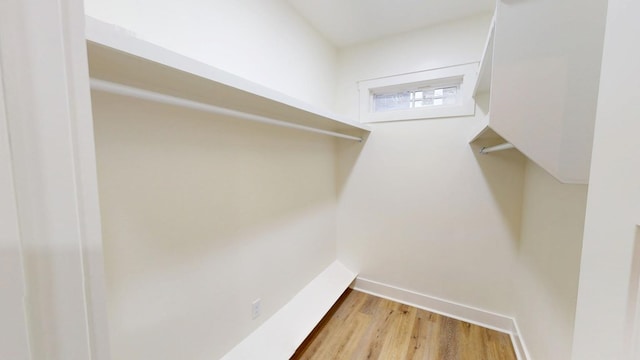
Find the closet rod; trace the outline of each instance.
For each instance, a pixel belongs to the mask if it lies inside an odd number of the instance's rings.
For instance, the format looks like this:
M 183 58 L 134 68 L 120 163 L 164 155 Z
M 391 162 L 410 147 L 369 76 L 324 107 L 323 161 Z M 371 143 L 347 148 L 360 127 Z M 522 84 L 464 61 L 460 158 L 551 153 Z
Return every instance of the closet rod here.
M 511 149 L 515 148 L 516 147 L 512 144 L 507 142 L 508 143 L 505 143 L 489 147 L 484 147 L 480 150 L 480 154 L 487 154 L 493 152 Z
M 337 137 L 357 141 L 362 141 L 361 137 L 347 135 L 336 132 L 314 128 L 309 126 L 301 125 L 258 115 L 242 112 L 208 104 L 142 89 L 97 79 L 91 78 L 90 83 L 91 89 L 95 90 L 144 100 L 177 106 L 220 115 L 227 116 L 294 129 Z

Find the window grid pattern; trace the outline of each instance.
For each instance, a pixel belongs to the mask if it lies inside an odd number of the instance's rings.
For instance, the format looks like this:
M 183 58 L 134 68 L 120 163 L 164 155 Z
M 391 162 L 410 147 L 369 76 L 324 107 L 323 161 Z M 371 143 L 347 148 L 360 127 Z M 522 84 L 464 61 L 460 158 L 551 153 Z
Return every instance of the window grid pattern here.
M 379 112 L 403 110 L 416 108 L 442 106 L 447 105 L 454 105 L 458 103 L 459 85 L 413 89 L 390 93 L 373 94 L 373 112 Z

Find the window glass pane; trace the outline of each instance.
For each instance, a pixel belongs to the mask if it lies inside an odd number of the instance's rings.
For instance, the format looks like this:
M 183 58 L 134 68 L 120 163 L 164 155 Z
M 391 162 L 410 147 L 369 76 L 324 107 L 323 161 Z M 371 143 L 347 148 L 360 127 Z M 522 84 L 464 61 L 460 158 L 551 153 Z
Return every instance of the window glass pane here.
M 397 110 L 408 109 L 410 108 L 411 100 L 411 93 L 408 91 L 391 94 L 374 94 L 373 98 L 374 106 L 374 111 L 377 112 Z
M 433 98 L 434 96 L 434 90 L 427 90 L 429 91 L 424 91 L 424 96 L 427 98 Z
M 444 104 L 448 105 L 452 105 L 457 103 L 458 98 L 457 94 L 458 92 L 458 88 L 457 86 L 455 87 L 449 87 L 442 89 L 444 90 L 443 94 Z
M 458 88 L 457 86 L 455 87 L 448 87 L 443 89 L 444 91 L 444 95 L 447 96 L 455 96 L 457 92 Z
M 457 102 L 457 98 L 455 97 L 446 97 L 441 100 L 443 100 L 445 105 L 455 105 Z
M 405 91 L 401 91 L 396 93 L 377 94 L 373 94 L 373 112 L 394 111 L 415 108 L 449 105 L 455 105 L 459 103 L 459 85 L 450 86 L 435 88 L 431 88 L 409 89 Z

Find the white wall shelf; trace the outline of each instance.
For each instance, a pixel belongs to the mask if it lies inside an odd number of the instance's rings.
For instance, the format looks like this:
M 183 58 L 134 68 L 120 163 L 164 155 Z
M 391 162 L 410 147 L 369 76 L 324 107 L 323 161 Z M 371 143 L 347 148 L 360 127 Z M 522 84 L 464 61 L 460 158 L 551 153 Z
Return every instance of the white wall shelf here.
M 487 154 L 496 151 L 506 150 L 516 148 L 506 140 L 489 125 L 490 118 L 488 114 L 480 122 L 473 133 L 473 137 L 470 139 L 469 144 L 480 144 L 484 145 L 493 144 L 488 146 L 482 146 L 480 153 L 483 154 Z M 491 150 L 492 146 L 495 150 Z
M 604 26 L 602 7 L 594 6 L 574 16 L 578 0 L 563 0 L 560 7 L 556 0 L 541 0 L 531 4 L 504 0 L 497 2 L 496 12 L 490 28 L 478 74 L 474 95 L 489 93 L 489 111 L 491 116 L 476 134 L 474 140 L 485 137 L 492 132 L 500 135 L 528 158 L 563 183 L 586 184 L 588 180 L 593 137 Z M 571 22 L 565 21 L 568 16 L 572 18 Z M 540 23 L 548 24 L 541 28 Z
M 469 142 L 470 144 L 475 142 L 479 140 L 494 139 L 498 139 L 505 140 L 491 128 L 489 124 L 489 115 L 488 115 L 481 119 L 478 125 L 472 133 L 473 135 Z
M 474 98 L 480 93 L 489 92 L 491 85 L 493 55 L 494 49 L 495 18 L 494 16 L 491 23 L 488 37 L 484 49 L 481 61 L 479 65 L 478 75 L 473 94 Z
M 86 34 L 90 74 L 92 78 L 111 82 L 204 104 L 228 109 L 234 111 L 269 118 L 296 125 L 362 138 L 370 131 L 368 127 L 312 106 L 294 98 L 187 57 L 137 38 L 113 25 L 102 22 L 90 17 L 86 17 Z
M 224 356 L 222 360 L 271 359 L 289 359 L 306 338 L 318 324 L 344 292 L 356 278 L 357 274 L 348 269 L 340 262 L 336 260 L 306 286 L 288 303 L 246 338 Z
M 494 13 L 490 26 L 488 35 L 485 44 L 481 60 L 478 69 L 478 75 L 477 80 L 474 86 L 473 97 L 476 98 L 478 94 L 490 93 L 493 64 L 494 42 L 496 16 Z M 469 142 L 470 144 L 479 141 L 489 140 L 492 142 L 504 143 L 505 141 L 490 125 L 490 116 L 488 113 L 480 122 L 473 133 L 473 136 Z
M 491 64 L 490 101 L 489 110 L 491 114 L 490 127 L 518 148 L 524 155 L 563 183 L 582 184 L 588 183 L 594 128 L 605 20 L 603 13 L 606 1 L 598 1 L 576 13 L 575 8 L 583 4 L 578 0 L 542 0 L 531 2 L 501 0 L 497 2 L 493 40 L 494 46 Z

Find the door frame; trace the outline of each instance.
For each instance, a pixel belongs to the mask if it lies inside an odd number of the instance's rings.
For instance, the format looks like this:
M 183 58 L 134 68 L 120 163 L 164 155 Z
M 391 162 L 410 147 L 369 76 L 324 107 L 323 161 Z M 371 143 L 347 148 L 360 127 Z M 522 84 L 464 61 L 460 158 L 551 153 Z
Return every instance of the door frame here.
M 22 338 L 30 343 L 17 359 L 86 360 L 109 360 L 109 352 L 105 280 L 88 67 L 84 27 L 85 16 L 82 0 L 2 0 L 0 4 L 0 64 L 5 110 L 0 121 L 5 130 L 0 133 L 0 147 L 6 142 L 4 158 L 0 158 L 0 170 L 11 179 L 11 185 L 0 184 L 0 195 L 14 199 L 14 233 L 6 237 L 15 259 L 14 270 L 22 274 L 9 290 L 13 296 L 21 296 L 26 332 Z M 16 324 L 10 322 L 0 322 L 0 329 L 3 333 Z M 4 311 L 12 310 L 3 301 L 0 305 Z

